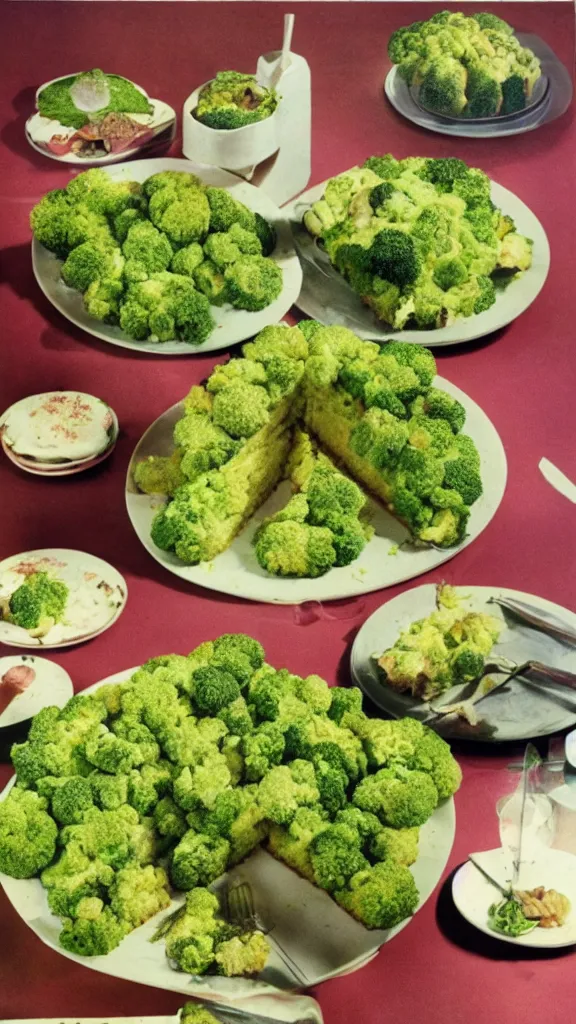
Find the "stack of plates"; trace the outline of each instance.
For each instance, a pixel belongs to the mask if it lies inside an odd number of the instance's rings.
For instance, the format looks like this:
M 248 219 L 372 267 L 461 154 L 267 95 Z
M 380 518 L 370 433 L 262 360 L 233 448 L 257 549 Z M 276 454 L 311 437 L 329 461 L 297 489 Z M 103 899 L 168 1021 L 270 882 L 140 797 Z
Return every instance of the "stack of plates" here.
M 113 410 L 102 400 L 80 392 L 63 391 L 46 393 L 25 398 L 11 406 L 0 418 L 0 442 L 5 453 L 11 461 L 25 471 L 41 476 L 65 476 L 80 472 L 99 463 L 111 453 L 117 441 L 119 430 L 118 420 Z

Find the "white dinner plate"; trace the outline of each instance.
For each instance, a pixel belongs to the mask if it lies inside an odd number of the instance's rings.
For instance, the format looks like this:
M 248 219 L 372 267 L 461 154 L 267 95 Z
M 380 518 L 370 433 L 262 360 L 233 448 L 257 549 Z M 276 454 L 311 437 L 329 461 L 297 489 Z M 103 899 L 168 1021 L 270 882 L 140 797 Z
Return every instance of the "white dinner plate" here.
M 576 944 L 576 855 L 559 849 L 549 848 L 539 861 L 521 865 L 517 888 L 529 890 L 541 886 L 555 890 L 569 898 L 572 908 L 563 926 L 556 928 L 538 928 L 517 937 L 508 936 L 495 931 L 488 925 L 488 912 L 491 905 L 500 901 L 503 897 L 470 860 L 466 861 L 455 874 L 452 883 L 452 893 L 455 905 L 464 918 L 472 925 L 491 937 L 501 941 L 531 948 L 554 949 Z M 504 849 L 500 848 L 473 855 L 493 878 L 505 887 L 510 882 L 512 875 L 510 857 Z
M 229 548 L 210 562 L 188 567 L 173 553 L 162 551 L 150 539 L 150 526 L 162 499 L 140 493 L 133 482 L 133 466 L 148 455 L 167 455 L 173 451 L 173 427 L 182 414 L 182 404 L 178 403 L 169 409 L 150 426 L 137 445 L 129 466 L 126 484 L 126 500 L 129 517 L 140 540 L 152 556 L 169 571 L 189 582 L 214 590 L 257 601 L 286 604 L 343 599 L 391 586 L 424 573 L 449 560 L 477 537 L 492 519 L 502 499 L 506 481 L 506 459 L 502 443 L 494 427 L 482 409 L 464 393 L 443 378 L 437 377 L 434 384 L 460 401 L 467 411 L 464 432 L 472 437 L 480 453 L 485 492 L 472 507 L 467 536 L 461 544 L 449 549 L 408 547 L 408 530 L 377 503 L 369 498 L 375 533 L 358 558 L 348 566 L 333 569 L 317 579 L 289 579 L 272 576 L 259 566 L 251 541 L 262 519 L 272 514 L 286 503 L 291 488 L 285 481 L 258 510 Z
M 478 713 L 482 720 L 475 728 L 451 715 L 430 724 L 444 735 L 482 741 L 517 741 L 555 733 L 576 723 L 576 694 L 564 687 L 549 687 L 546 692 L 519 679 L 514 680 L 478 704 Z M 407 694 L 398 692 L 387 684 L 372 654 L 379 655 L 394 644 L 401 631 L 417 620 L 428 616 L 435 610 L 436 584 L 425 584 L 403 592 L 381 606 L 367 619 L 356 636 L 351 653 L 351 670 L 354 681 L 380 710 L 393 717 L 425 717 L 426 712 L 414 713 L 423 702 Z M 455 588 L 462 598 L 462 611 L 482 611 L 502 620 L 504 628 L 492 652 L 520 664 L 531 659 L 576 673 L 576 650 L 523 623 L 497 605 L 488 603 L 491 597 L 500 596 L 535 605 L 544 616 L 550 615 L 576 629 L 576 614 L 552 602 L 536 596 L 505 588 L 461 585 Z
M 18 666 L 25 666 L 31 668 L 35 674 L 33 681 L 25 690 L 14 698 L 0 715 L 0 728 L 10 727 L 29 719 L 38 713 L 43 707 L 54 706 L 62 708 L 73 695 L 73 685 L 69 675 L 62 667 L 51 661 L 34 655 L 15 655 L 0 658 L 0 680 L 9 669 Z
M 277 245 L 271 256 L 282 270 L 283 288 L 277 299 L 263 310 L 255 312 L 234 309 L 230 306 L 211 307 L 216 326 L 208 339 L 200 345 L 193 345 L 177 340 L 159 343 L 134 341 L 117 326 L 103 323 L 88 314 L 84 307 L 81 293 L 65 285 L 60 275 L 62 261 L 33 238 L 32 259 L 34 272 L 41 289 L 49 300 L 67 319 L 93 336 L 114 345 L 135 351 L 163 355 L 191 355 L 224 349 L 252 337 L 265 327 L 281 320 L 296 300 L 302 283 L 302 271 L 293 244 L 290 228 L 283 213 L 261 190 L 227 171 L 175 158 L 158 158 L 118 164 L 109 169 L 108 173 L 113 180 L 130 180 L 142 182 L 152 175 L 167 170 L 195 173 L 205 184 L 228 189 L 233 196 L 273 225 L 277 233 Z
M 253 891 L 255 904 L 266 924 L 275 926 L 271 935 L 272 952 L 266 968 L 256 980 L 210 976 L 195 978 L 170 968 L 163 942 L 148 942 L 164 917 L 183 901 L 182 895 L 168 908 L 129 934 L 116 949 L 105 956 L 83 957 L 67 952 L 57 942 L 62 922 L 49 911 L 45 891 L 38 879 L 19 880 L 0 873 L 0 882 L 17 913 L 44 943 L 69 959 L 108 975 L 193 996 L 236 1000 L 271 991 L 270 986 L 281 989 L 299 987 L 274 949 L 275 939 L 296 964 L 308 987 L 360 967 L 385 944 L 409 924 L 411 917 L 390 930 L 368 930 L 337 905 L 326 892 L 317 888 L 263 850 L 258 850 L 215 884 L 216 889 L 227 879 L 247 880 Z M 419 857 L 411 869 L 420 893 L 419 909 L 433 892 L 441 878 L 453 845 L 455 830 L 455 809 L 452 797 L 440 805 L 420 831 Z M 138 666 L 109 677 L 83 690 L 87 694 L 106 684 L 127 681 Z M 15 780 L 13 776 L 0 796 L 0 800 L 6 797 Z
M 8 621 L 0 620 L 0 643 L 23 648 L 45 648 L 65 647 L 94 638 L 114 624 L 124 609 L 127 598 L 127 584 L 123 577 L 112 565 L 89 553 L 57 548 L 30 551 L 9 557 L 0 562 L 0 599 L 9 598 L 29 574 L 38 571 L 50 571 L 70 588 L 62 622 L 55 624 L 43 637 L 32 637 L 27 630 Z
M 311 317 L 327 325 L 338 324 L 349 328 L 363 339 L 376 341 L 393 340 L 420 344 L 430 347 L 454 345 L 488 335 L 510 323 L 528 308 L 544 286 L 550 266 L 550 251 L 547 236 L 540 222 L 527 206 L 513 193 L 492 181 L 492 201 L 507 215 L 513 218 L 517 231 L 533 240 L 533 263 L 518 279 L 510 281 L 505 289 L 497 292 L 496 302 L 482 313 L 458 320 L 450 326 L 431 330 L 396 330 L 381 323 L 329 261 L 328 256 L 303 226 L 302 219 L 307 209 L 322 197 L 326 181 L 304 192 L 284 209 L 291 225 L 296 247 L 301 259 L 303 271 L 302 289 L 296 301 L 298 308 Z

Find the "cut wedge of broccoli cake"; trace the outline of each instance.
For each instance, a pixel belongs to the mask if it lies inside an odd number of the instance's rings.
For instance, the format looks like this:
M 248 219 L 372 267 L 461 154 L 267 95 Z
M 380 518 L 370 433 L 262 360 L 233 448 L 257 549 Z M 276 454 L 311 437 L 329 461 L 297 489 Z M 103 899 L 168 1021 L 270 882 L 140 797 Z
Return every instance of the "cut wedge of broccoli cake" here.
M 91 693 L 75 695 L 63 708 L 46 707 L 34 717 L 27 740 L 11 747 L 16 782 L 0 805 L 0 871 L 17 879 L 40 878 L 50 911 L 62 920 L 60 943 L 67 951 L 84 956 L 107 955 L 129 933 L 168 907 L 177 892 L 185 893 L 185 902 L 162 918 L 154 938 L 163 939 L 169 961 L 188 974 L 256 975 L 266 964 L 269 946 L 264 936 L 225 921 L 212 886 L 229 869 L 261 847 L 322 890 L 368 928 L 391 928 L 413 913 L 420 899 L 410 867 L 418 857 L 420 830 L 441 802 L 457 791 L 462 775 L 447 743 L 416 720 L 385 721 L 364 715 L 360 689 L 331 687 L 316 673 L 303 677 L 268 664 L 261 643 L 246 634 L 226 634 L 200 644 L 188 656 L 170 654 L 150 659 L 125 682 L 101 685 Z
M 282 509 L 262 522 L 254 538 L 256 556 L 261 566 L 273 575 L 292 577 L 318 577 L 334 566 L 348 565 L 358 557 L 374 530 L 361 514 L 366 512 L 366 497 L 356 483 L 339 471 L 306 433 L 296 429 L 288 469 L 288 475 L 295 492 Z
M 193 387 L 184 404 L 186 411 L 174 430 L 175 451 L 171 457 L 150 457 L 134 466 L 134 481 L 143 493 L 167 495 L 171 500 L 154 516 L 151 539 L 163 550 L 173 551 L 188 564 L 197 564 L 223 551 L 283 478 L 291 479 L 293 495 L 285 507 L 262 523 L 255 537 L 255 554 L 262 568 L 276 575 L 314 577 L 356 560 L 370 536 L 364 490 L 371 493 L 408 528 L 414 543 L 451 547 L 464 539 L 471 506 L 482 494 L 479 455 L 471 438 L 461 433 L 466 415 L 461 403 L 433 385 L 437 366 L 430 351 L 410 344 L 391 342 L 384 345 L 362 341 L 344 327 L 325 327 L 314 321 L 304 321 L 299 328 L 282 325 L 267 328 L 243 348 L 243 356 L 215 368 L 205 385 Z
M 532 242 L 516 232 L 513 220 L 496 208 L 491 198 L 491 181 L 484 172 L 455 158 L 429 159 L 414 156 L 400 161 L 389 155 L 370 157 L 362 167 L 355 167 L 327 181 L 323 196 L 304 214 L 304 224 L 309 233 L 320 240 L 332 264 L 380 321 L 398 329 L 414 327 L 424 330 L 438 329 L 487 310 L 496 300 L 496 283 L 516 277 L 532 265 Z

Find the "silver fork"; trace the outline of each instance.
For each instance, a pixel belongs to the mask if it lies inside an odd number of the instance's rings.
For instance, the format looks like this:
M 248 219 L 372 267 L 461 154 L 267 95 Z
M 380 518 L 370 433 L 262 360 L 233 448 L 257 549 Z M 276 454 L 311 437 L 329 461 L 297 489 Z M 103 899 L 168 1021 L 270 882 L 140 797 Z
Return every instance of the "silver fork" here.
M 256 910 L 251 887 L 246 881 L 235 881 L 227 887 L 225 895 L 227 915 L 230 922 L 237 925 L 244 931 L 259 931 L 265 935 L 270 935 L 276 925 L 270 924 L 266 926 Z M 301 985 L 307 985 L 308 981 L 295 962 L 274 937 L 274 946 L 285 965 L 296 978 Z
M 480 676 L 463 687 L 455 687 L 443 695 L 444 699 L 440 706 L 428 702 L 427 706 L 430 712 L 426 717 L 420 720 L 425 724 L 452 713 L 462 704 L 475 705 L 495 692 L 515 678 L 521 676 L 528 682 L 545 686 L 550 683 L 576 690 L 576 674 L 535 661 L 528 661 L 520 665 L 501 656 L 493 656 L 492 660 L 485 665 Z M 490 673 L 505 673 L 504 678 L 487 689 L 483 681 Z M 464 696 L 468 691 L 470 696 Z

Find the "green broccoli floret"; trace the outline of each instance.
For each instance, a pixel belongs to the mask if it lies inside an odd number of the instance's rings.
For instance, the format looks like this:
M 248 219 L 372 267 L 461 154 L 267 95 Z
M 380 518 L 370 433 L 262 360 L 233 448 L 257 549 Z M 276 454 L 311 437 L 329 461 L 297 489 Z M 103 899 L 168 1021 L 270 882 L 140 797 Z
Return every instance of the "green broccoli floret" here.
M 222 837 L 200 834 L 190 829 L 182 838 L 174 850 L 170 865 L 170 877 L 173 884 L 177 889 L 186 890 L 194 889 L 198 885 L 203 886 L 209 884 L 225 872 L 230 848 L 230 843 Z
M 134 763 L 134 751 L 131 743 L 117 737 L 113 733 L 109 732 L 105 726 L 101 727 L 88 737 L 85 746 L 85 756 L 90 763 L 102 771 L 112 774 L 124 774 L 131 770 Z
M 483 30 L 492 30 L 508 36 L 512 35 L 514 31 L 512 27 L 506 22 L 491 12 L 479 12 L 470 14 L 470 17 L 474 19 Z
M 175 915 L 167 931 L 163 931 L 165 938 L 167 956 L 177 964 L 180 969 L 194 975 L 203 975 L 214 962 L 215 946 L 218 939 L 222 937 L 225 930 L 223 924 L 216 916 L 219 909 L 219 902 L 217 897 L 206 889 L 198 887 L 193 889 L 186 894 L 186 900 L 183 912 Z
M 183 247 L 173 254 L 170 265 L 170 269 L 174 273 L 192 277 L 204 260 L 204 253 L 201 245 L 197 242 L 193 242 L 188 245 Z
M 277 824 L 290 824 L 300 806 L 310 806 L 318 802 L 319 792 L 316 782 L 314 768 L 308 761 L 297 759 L 288 764 L 272 768 L 259 784 L 257 796 L 257 802 L 265 818 Z
M 466 90 L 468 78 L 466 69 L 457 58 L 445 54 L 430 62 L 419 86 L 419 103 L 428 110 L 444 115 L 459 117 L 466 107 L 467 99 Z
M 206 195 L 210 208 L 210 232 L 227 232 L 235 223 L 249 231 L 255 231 L 257 226 L 257 217 L 243 204 L 233 196 L 226 189 L 208 186 L 206 190 Z
M 425 727 L 423 736 L 417 743 L 412 763 L 415 768 L 430 775 L 438 792 L 439 799 L 443 800 L 453 795 L 459 788 L 462 778 L 462 772 L 447 743 L 437 734 L 430 729 Z
M 70 287 L 83 292 L 94 282 L 108 279 L 119 280 L 124 266 L 124 260 L 120 249 L 109 249 L 92 242 L 86 242 L 75 247 L 62 265 L 61 272 L 64 282 Z
M 281 268 L 271 259 L 258 255 L 244 255 L 226 269 L 224 275 L 230 302 L 236 308 L 251 311 L 258 311 L 267 307 L 280 295 L 283 285 L 283 277 Z
M 262 524 L 255 538 L 255 551 L 258 562 L 269 573 L 280 576 L 313 578 L 323 575 L 336 563 L 337 555 L 333 540 L 332 531 L 325 527 L 319 527 L 293 521 L 275 521 Z
M 474 307 L 474 314 L 480 313 L 491 307 L 496 302 L 496 292 L 494 284 L 491 278 L 482 275 L 477 277 L 477 282 L 480 288 L 480 293 L 475 302 Z
M 68 231 L 72 208 L 67 193 L 62 189 L 54 189 L 45 194 L 38 204 L 34 206 L 30 214 L 30 226 L 37 241 L 61 258 L 65 258 L 69 251 Z
M 468 68 L 466 90 L 468 101 L 465 112 L 467 117 L 476 118 L 484 118 L 497 115 L 500 111 L 503 101 L 503 91 L 500 83 L 488 67 L 473 64 Z
M 438 792 L 431 778 L 422 772 L 399 768 L 383 768 L 375 774 L 361 780 L 354 792 L 352 802 L 361 809 L 376 814 L 384 824 L 394 828 L 404 828 L 422 825 L 428 820 L 438 803 Z
M 95 803 L 101 810 L 115 810 L 127 802 L 128 796 L 128 776 L 118 775 L 113 776 L 97 772 L 93 772 L 89 777 L 89 779 Z
M 212 410 L 213 422 L 224 429 L 232 438 L 246 438 L 250 437 L 263 427 L 269 420 L 270 399 L 266 391 L 263 387 L 238 381 L 232 383 L 226 388 L 218 392 L 214 399 Z
M 349 888 L 335 892 L 334 897 L 339 904 L 368 928 L 386 929 L 394 927 L 413 913 L 418 905 L 419 897 L 415 882 L 407 867 L 390 861 L 385 861 L 357 874 L 351 878 Z
M 215 959 L 219 973 L 228 977 L 256 975 L 263 971 L 270 953 L 270 944 L 262 932 L 256 931 L 227 939 L 217 945 Z
M 145 280 L 152 274 L 167 269 L 174 255 L 172 247 L 166 236 L 147 220 L 135 222 L 128 230 L 122 246 L 122 251 L 126 261 L 125 272 L 127 279 L 132 281 Z
M 174 799 L 181 808 L 188 811 L 201 807 L 212 808 L 219 794 L 228 788 L 232 780 L 226 756 L 217 751 L 206 756 L 201 763 L 191 767 L 186 765 L 174 780 L 173 789 Z
M 500 111 L 501 115 L 507 115 L 523 109 L 526 105 L 526 89 L 524 77 L 518 73 L 510 75 L 507 79 L 503 81 L 501 86 L 502 94 L 502 105 Z
M 244 761 L 244 770 L 247 781 L 256 782 L 263 778 L 272 766 L 280 765 L 284 753 L 285 743 L 283 732 L 279 726 L 272 722 L 265 722 L 254 731 L 243 737 L 241 745 L 241 751 Z
M 370 255 L 372 272 L 385 280 L 402 287 L 415 282 L 420 270 L 420 261 L 412 238 L 404 232 L 390 228 L 385 228 L 376 235 L 370 249 Z
M 83 852 L 78 843 L 69 841 L 53 865 L 46 868 L 41 875 L 42 884 L 47 890 L 48 904 L 52 912 L 63 918 L 76 918 L 77 910 L 82 900 L 97 897 L 112 884 L 114 876 L 114 869 L 97 858 L 91 858 Z
M 69 952 L 83 956 L 103 956 L 110 952 L 117 947 L 129 929 L 114 914 L 110 907 L 100 904 L 101 908 L 97 916 L 79 917 L 74 920 L 66 920 L 59 936 L 60 945 Z
M 207 236 L 210 220 L 210 207 L 204 189 L 200 187 L 189 187 L 179 191 L 170 186 L 155 191 L 149 202 L 149 216 L 154 226 L 164 233 L 176 248 L 188 245 L 193 242 L 201 242 Z
M 268 839 L 268 848 L 273 855 L 284 862 L 304 877 L 314 882 L 314 872 L 310 858 L 310 845 L 314 837 L 329 825 L 327 814 L 320 807 L 300 807 L 288 827 L 276 825 L 271 826 Z
M 461 450 L 458 456 L 454 458 L 448 457 L 444 464 L 444 487 L 457 491 L 466 505 L 472 505 L 481 495 L 483 491 L 482 482 L 479 470 L 479 457 L 474 445 L 470 442 L 472 446 L 471 451 Z
M 323 759 L 322 753 L 315 751 L 313 755 L 313 761 L 315 769 L 316 781 L 320 795 L 319 800 L 322 807 L 332 816 L 347 803 L 347 790 L 349 782 L 346 772 Z
M 464 263 L 458 257 L 446 255 L 439 257 L 434 266 L 433 275 L 434 283 L 445 291 L 452 287 L 462 284 L 468 279 L 469 273 Z
M 372 407 L 361 418 L 352 429 L 349 441 L 352 451 L 364 458 L 377 469 L 381 470 L 395 466 L 408 440 L 408 428 L 405 422 L 399 420 L 387 409 Z
M 370 857 L 378 862 L 391 862 L 408 867 L 417 861 L 418 854 L 418 846 L 419 828 L 412 828 L 394 829 L 385 827 L 375 834 L 370 845 Z
M 61 825 L 77 824 L 81 822 L 85 811 L 94 805 L 91 780 L 77 775 L 67 779 L 61 780 L 62 784 L 54 788 L 51 801 L 51 809 L 54 819 Z
M 193 700 L 198 709 L 205 714 L 215 715 L 225 707 L 237 699 L 240 695 L 240 687 L 233 675 L 222 668 L 209 665 L 198 669 L 193 674 Z
M 197 176 L 189 172 L 169 170 L 157 173 L 147 178 L 143 185 L 143 189 L 146 196 L 150 198 L 157 192 L 163 189 L 170 189 L 179 194 L 185 193 L 189 189 L 197 190 L 203 188 L 201 181 Z
M 329 717 L 338 724 L 340 724 L 344 715 L 348 713 L 357 714 L 362 713 L 362 692 L 356 687 L 337 687 L 330 688 L 331 702 L 328 712 Z
M 131 930 L 140 926 L 161 910 L 169 906 L 171 901 L 168 891 L 168 878 L 163 868 L 150 865 L 143 867 L 137 864 L 129 864 L 117 872 L 109 892 L 111 908 L 119 920 Z
M 232 71 L 219 72 L 214 79 L 202 88 L 194 114 L 197 120 L 211 128 L 221 130 L 231 130 L 238 129 L 265 119 L 273 113 L 278 103 L 278 99 L 275 90 L 266 88 L 257 82 L 254 76 Z
M 369 868 L 369 863 L 362 853 L 360 836 L 356 829 L 347 824 L 340 823 L 329 826 L 318 833 L 310 843 L 309 854 L 316 884 L 332 893 L 344 888 L 353 875 Z
M 276 246 L 277 240 L 277 235 L 274 226 L 267 221 L 260 214 L 254 213 L 255 224 L 253 229 L 259 240 L 261 248 L 262 255 L 266 257 L 271 255 Z
M 465 162 L 458 158 L 450 157 L 437 159 L 431 158 L 426 160 L 424 173 L 427 180 L 434 184 L 439 192 L 451 192 L 456 181 L 467 178 L 469 169 Z
M 51 862 L 56 852 L 57 826 L 46 810 L 47 801 L 34 793 L 15 786 L 0 804 L 0 871 L 16 878 L 30 878 L 36 875 Z
M 379 835 L 384 829 L 380 821 L 375 815 L 368 812 L 362 811 L 358 808 L 350 804 L 346 804 L 342 809 L 338 810 L 334 820 L 335 824 L 345 825 L 357 832 L 360 838 L 362 847 L 365 853 L 367 851 L 375 837 Z
M 9 601 L 9 612 L 10 620 L 15 624 L 27 630 L 34 630 L 45 627 L 49 628 L 54 624 L 62 621 L 68 597 L 69 590 L 66 584 L 60 580 L 54 578 L 47 573 L 40 571 L 26 576 L 24 581 L 12 594 Z
M 206 1007 L 196 1003 L 186 1003 L 182 1008 L 180 1016 L 183 1024 L 219 1024 L 218 1020 Z
M 120 310 L 120 325 L 125 332 L 137 340 L 168 341 L 178 338 L 190 344 L 200 345 L 211 334 L 214 324 L 208 300 L 196 290 L 190 278 L 162 271 L 151 275 L 148 280 L 131 284 Z
M 461 403 L 445 392 L 435 388 L 430 388 L 424 397 L 418 397 L 412 405 L 412 412 L 416 415 L 424 412 L 428 417 L 445 419 L 450 425 L 455 433 L 461 430 L 465 421 L 465 410 Z
M 210 260 L 204 260 L 193 273 L 193 279 L 196 286 L 208 299 L 211 305 L 220 306 L 229 301 L 228 288 L 223 272 L 217 268 L 215 264 Z
M 185 833 L 188 829 L 185 815 L 170 796 L 164 796 L 157 802 L 153 812 L 154 826 L 161 835 L 172 839 L 179 840 Z

